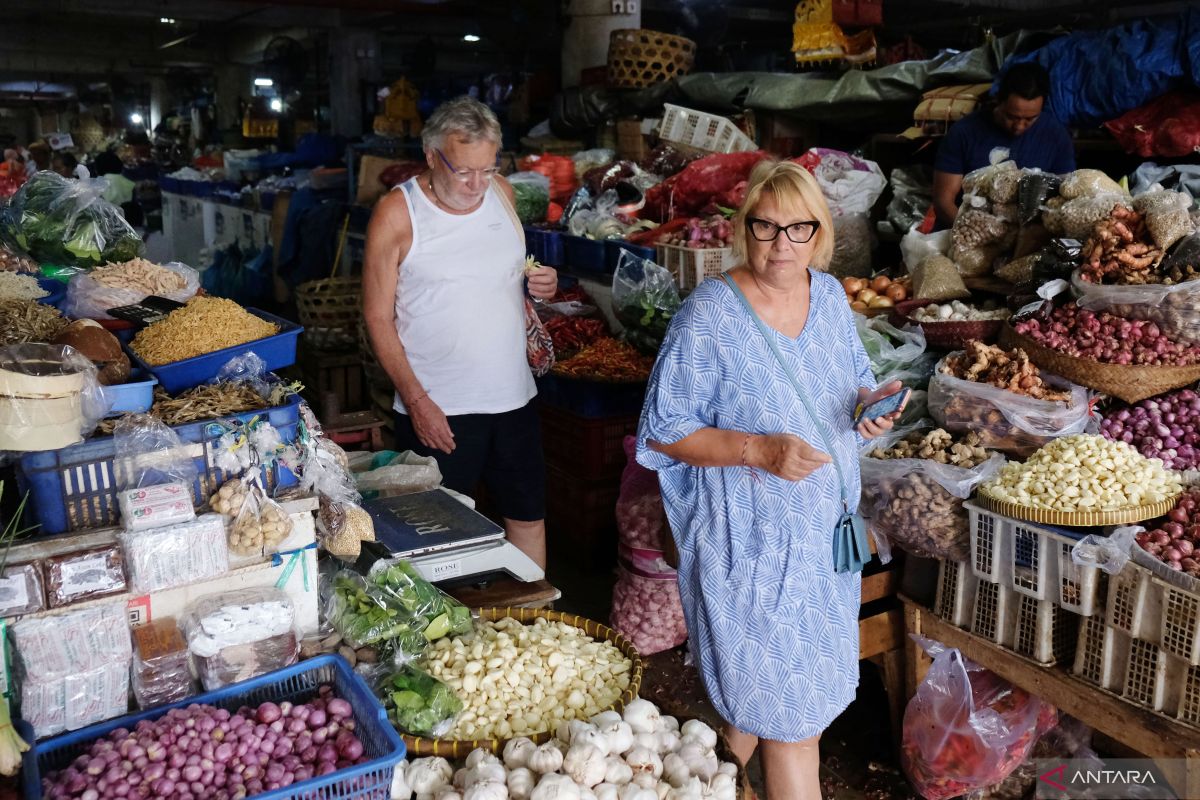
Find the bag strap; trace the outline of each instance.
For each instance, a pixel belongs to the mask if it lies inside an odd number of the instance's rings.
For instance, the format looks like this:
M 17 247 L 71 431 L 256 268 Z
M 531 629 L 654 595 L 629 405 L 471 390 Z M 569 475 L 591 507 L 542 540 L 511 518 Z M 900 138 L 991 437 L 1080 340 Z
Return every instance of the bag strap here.
M 723 273 L 722 278 L 730 287 L 753 320 L 791 383 L 798 398 L 813 421 L 832 460 L 839 478 L 844 509 L 849 510 L 849 500 L 847 494 L 847 486 L 844 473 L 832 445 L 832 435 L 827 427 L 817 415 L 808 400 L 795 373 L 783 356 L 774 337 L 755 311 L 742 291 L 728 273 Z
M 513 223 L 518 233 L 523 250 L 526 246 L 526 241 L 524 228 L 520 221 L 515 209 L 495 176 L 491 178 L 491 186 L 498 197 L 502 206 L 505 210 Z

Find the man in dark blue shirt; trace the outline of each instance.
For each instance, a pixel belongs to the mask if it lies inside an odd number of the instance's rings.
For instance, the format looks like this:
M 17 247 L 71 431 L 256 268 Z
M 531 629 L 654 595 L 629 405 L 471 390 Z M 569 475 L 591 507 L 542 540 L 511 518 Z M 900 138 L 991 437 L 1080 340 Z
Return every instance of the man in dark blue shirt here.
M 958 214 L 958 198 L 965 174 L 990 164 L 993 150 L 1003 147 L 1020 168 L 1037 168 L 1049 173 L 1062 174 L 1075 170 L 1073 143 L 1067 129 L 1050 114 L 1043 112 L 1049 89 L 1049 75 L 1042 65 L 1029 62 L 1012 66 L 1001 81 L 994 106 L 982 108 L 955 123 L 948 132 L 939 149 L 935 162 L 933 198 L 939 221 L 949 227 Z

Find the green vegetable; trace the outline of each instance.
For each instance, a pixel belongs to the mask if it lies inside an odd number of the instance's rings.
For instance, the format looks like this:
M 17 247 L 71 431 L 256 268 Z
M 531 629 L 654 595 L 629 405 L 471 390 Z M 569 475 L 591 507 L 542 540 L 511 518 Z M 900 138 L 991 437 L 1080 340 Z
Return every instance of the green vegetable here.
M 439 737 L 448 732 L 454 721 L 463 708 L 463 702 L 449 686 L 425 672 L 410 665 L 406 665 L 386 675 L 377 688 L 377 694 L 381 697 L 391 722 L 399 730 L 413 735 Z
M 332 623 L 345 640 L 353 647 L 373 646 L 389 657 L 398 653 L 411 658 L 422 654 L 427 642 L 420 622 L 404 611 L 391 605 L 371 592 L 361 576 L 344 570 L 334 577 L 333 590 L 328 616 Z
M 427 640 L 433 641 L 446 635 L 469 633 L 474 625 L 468 609 L 426 581 L 405 559 L 378 563 L 367 580 L 390 604 L 403 609 L 416 621 Z
M 512 183 L 514 193 L 515 209 L 521 222 L 526 224 L 545 221 L 549 202 L 549 191 L 533 184 L 522 182 Z

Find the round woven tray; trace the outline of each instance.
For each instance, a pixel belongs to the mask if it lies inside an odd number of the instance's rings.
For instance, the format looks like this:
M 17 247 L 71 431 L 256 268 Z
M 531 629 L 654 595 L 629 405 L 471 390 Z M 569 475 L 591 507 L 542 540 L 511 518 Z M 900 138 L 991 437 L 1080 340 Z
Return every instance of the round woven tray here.
M 611 32 L 609 44 L 607 82 L 610 88 L 640 89 L 687 74 L 694 63 L 696 44 L 691 39 L 646 29 L 619 29 Z
M 1035 523 L 1071 527 L 1090 527 L 1134 523 L 1162 516 L 1171 510 L 1178 500 L 1178 496 L 1157 503 L 1119 510 L 1088 512 L 1066 512 L 1028 507 L 992 498 L 981 490 L 977 495 L 978 500 L 990 510 L 1002 515 Z
M 615 703 L 602 710 L 615 710 L 620 712 L 626 704 L 636 698 L 641 685 L 643 666 L 640 656 L 630 640 L 608 627 L 587 618 L 543 609 L 515 608 L 481 608 L 474 612 L 483 620 L 495 620 L 510 616 L 524 624 L 540 617 L 553 622 L 562 622 L 580 628 L 588 635 L 596 639 L 610 642 L 631 660 L 630 683 L 621 696 Z M 481 748 L 497 753 L 502 751 L 508 739 L 460 740 L 432 739 L 401 734 L 410 756 L 442 756 L 448 758 L 464 757 L 472 751 Z M 528 737 L 540 745 L 553 737 L 553 731 L 545 731 Z
M 919 325 L 924 333 L 927 345 L 934 348 L 946 350 L 962 350 L 968 340 L 975 339 L 990 345 L 996 342 L 1004 325 L 1004 320 L 972 321 L 917 322 L 908 315 L 913 312 L 936 301 L 914 299 L 898 303 L 891 311 L 889 320 L 897 329 L 909 324 Z
M 1200 364 L 1185 366 L 1111 365 L 1088 359 L 1069 356 L 1044 346 L 1031 338 L 1017 333 L 1007 322 L 1001 329 L 999 343 L 1003 348 L 1022 348 L 1038 367 L 1065 378 L 1075 383 L 1101 392 L 1132 404 L 1200 381 Z
M 300 284 L 296 289 L 296 298 L 299 321 L 304 327 L 304 336 L 314 347 L 330 349 L 353 347 L 356 341 L 358 323 L 361 317 L 362 283 L 360 278 L 343 278 L 339 277 L 311 281 Z

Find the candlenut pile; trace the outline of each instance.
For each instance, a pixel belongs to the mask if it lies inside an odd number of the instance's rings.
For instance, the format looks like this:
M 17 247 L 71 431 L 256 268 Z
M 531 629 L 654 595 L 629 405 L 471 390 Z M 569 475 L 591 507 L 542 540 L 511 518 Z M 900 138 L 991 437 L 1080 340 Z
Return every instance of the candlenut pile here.
M 1179 478 L 1165 469 L 1160 459 L 1147 459 L 1128 444 L 1106 440 L 1099 435 L 1081 434 L 1056 439 L 1035 452 L 1025 463 L 1011 463 L 1002 468 L 997 478 L 983 485 L 980 491 L 991 498 L 1033 508 L 1069 512 L 1113 511 L 1156 503 L 1175 497 L 1183 490 Z

